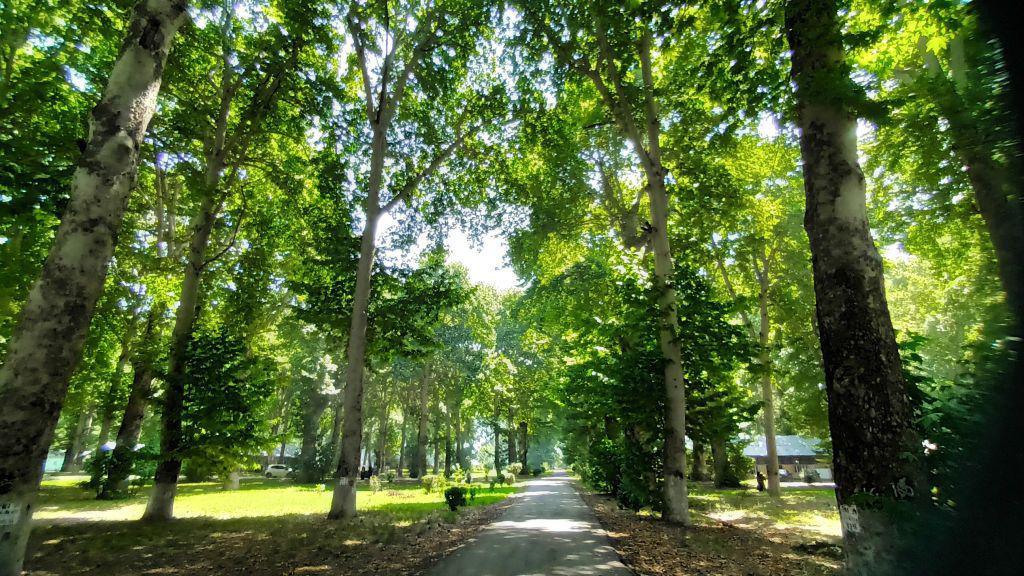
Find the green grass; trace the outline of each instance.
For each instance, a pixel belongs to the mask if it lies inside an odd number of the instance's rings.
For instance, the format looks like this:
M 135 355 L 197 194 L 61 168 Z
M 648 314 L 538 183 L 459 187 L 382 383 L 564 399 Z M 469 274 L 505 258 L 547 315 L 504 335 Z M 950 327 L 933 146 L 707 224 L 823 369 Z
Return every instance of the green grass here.
M 297 485 L 289 481 L 258 478 L 243 479 L 238 490 L 223 490 L 219 483 L 182 483 L 173 509 L 177 519 L 170 523 L 139 523 L 149 491 L 145 489 L 126 501 L 96 501 L 93 493 L 77 486 L 82 477 L 58 477 L 45 480 L 41 487 L 27 566 L 33 575 L 71 575 L 134 576 L 138 574 L 243 574 L 256 575 L 353 573 L 364 569 L 368 562 L 385 563 L 373 573 L 393 573 L 413 561 L 407 557 L 381 556 L 381 547 L 401 541 L 404 536 L 423 534 L 431 526 L 455 522 L 462 512 L 448 512 L 442 493 L 425 493 L 419 485 L 411 482 L 387 484 L 376 494 L 361 482 L 357 495 L 358 517 L 342 522 L 326 520 L 332 493 L 322 485 Z M 476 484 L 478 492 L 470 507 L 497 503 L 518 490 L 515 486 L 496 487 L 492 492 L 486 484 Z
M 691 509 L 711 519 L 759 529 L 767 532 L 781 534 L 787 533 L 804 538 L 835 540 L 841 536 L 839 517 L 833 490 L 815 488 L 783 489 L 780 500 L 774 500 L 765 492 L 742 489 L 718 489 L 697 485 L 691 489 L 690 496 Z
M 220 519 L 316 514 L 325 514 L 330 505 L 332 493 L 325 485 L 298 485 L 285 480 L 254 478 L 242 480 L 239 490 L 224 490 L 219 483 L 182 483 L 179 487 L 174 510 L 177 518 L 202 517 Z M 82 478 L 65 477 L 46 480 L 42 483 L 35 519 L 41 521 L 105 521 L 134 520 L 141 517 L 148 495 L 148 489 L 143 490 L 132 498 L 118 501 L 97 501 L 93 493 L 76 485 Z M 357 508 L 364 511 L 376 510 L 396 515 L 407 521 L 413 521 L 434 511 L 446 509 L 442 493 L 425 493 L 416 483 L 385 484 L 381 492 L 373 493 L 366 484 L 360 484 L 357 495 Z M 515 487 L 496 487 L 492 493 L 486 485 L 479 485 L 479 492 L 471 505 L 486 505 L 498 502 L 515 491 Z

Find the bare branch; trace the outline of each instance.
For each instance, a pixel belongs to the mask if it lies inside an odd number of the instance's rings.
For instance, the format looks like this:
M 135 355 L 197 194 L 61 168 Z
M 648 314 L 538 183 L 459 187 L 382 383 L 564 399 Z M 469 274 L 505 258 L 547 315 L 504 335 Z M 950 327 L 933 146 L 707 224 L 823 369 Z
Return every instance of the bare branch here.
M 346 23 L 351 36 L 362 78 L 364 91 L 364 96 L 368 121 L 373 122 L 377 115 L 374 103 L 373 91 L 374 89 L 370 78 L 365 47 L 362 40 L 360 27 L 361 21 L 357 21 L 353 14 L 353 10 L 351 7 L 346 15 Z
M 456 130 L 457 134 L 455 139 L 438 153 L 425 168 L 418 173 L 403 186 L 402 190 L 383 206 L 380 213 L 385 213 L 389 211 L 399 203 L 408 199 L 423 180 L 427 179 L 463 145 L 467 135 L 461 130 L 461 124 Z

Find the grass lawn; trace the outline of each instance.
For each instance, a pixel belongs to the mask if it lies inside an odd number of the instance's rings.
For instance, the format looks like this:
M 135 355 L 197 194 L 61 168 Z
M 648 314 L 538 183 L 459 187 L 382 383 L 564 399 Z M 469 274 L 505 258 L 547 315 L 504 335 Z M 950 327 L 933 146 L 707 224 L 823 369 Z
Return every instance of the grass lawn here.
M 449 544 L 437 538 L 459 532 L 459 526 L 490 511 L 487 505 L 498 503 L 516 491 L 517 487 L 496 487 L 492 493 L 484 484 L 469 508 L 449 513 L 441 493 L 426 494 L 417 484 L 385 484 L 382 491 L 373 494 L 367 485 L 361 483 L 357 498 L 360 516 L 344 523 L 325 520 L 332 494 L 321 485 L 296 485 L 287 480 L 243 479 L 239 490 L 225 491 L 216 483 L 181 484 L 175 506 L 176 521 L 164 525 L 137 522 L 145 507 L 148 489 L 125 501 L 96 501 L 91 493 L 75 485 L 82 478 L 60 477 L 46 480 L 41 487 L 27 566 L 31 574 L 101 574 L 108 576 L 135 574 L 324 574 L 358 569 L 361 574 L 414 574 L 417 562 L 404 553 L 380 555 L 380 547 L 427 547 L 418 554 L 424 558 Z
M 794 542 L 814 540 L 837 542 L 841 539 L 841 529 L 834 491 L 826 488 L 783 488 L 780 500 L 774 500 L 765 492 L 741 489 L 717 489 L 703 485 L 694 485 L 690 493 L 691 509 L 714 520 L 723 521 L 738 526 L 756 529 L 772 537 L 779 537 Z

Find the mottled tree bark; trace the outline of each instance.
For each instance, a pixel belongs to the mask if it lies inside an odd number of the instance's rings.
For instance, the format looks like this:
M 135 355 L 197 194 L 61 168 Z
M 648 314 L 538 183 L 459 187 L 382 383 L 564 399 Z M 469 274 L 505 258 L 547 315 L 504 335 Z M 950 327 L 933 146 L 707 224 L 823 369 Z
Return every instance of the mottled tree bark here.
M 34 503 L 45 458 L 71 375 L 79 361 L 94 306 L 102 291 L 108 265 L 121 224 L 129 192 L 135 182 L 139 150 L 155 108 L 166 58 L 177 29 L 187 19 L 185 0 L 144 0 L 135 5 L 124 41 L 100 101 L 91 114 L 88 141 L 72 180 L 71 198 L 42 272 L 30 293 L 12 337 L 5 363 L 0 370 L 0 428 L 6 432 L 0 436 L 0 505 L 11 522 L 0 527 L 0 576 L 16 576 L 21 571 Z
M 658 293 L 659 319 L 658 340 L 664 363 L 665 423 L 663 453 L 663 516 L 668 522 L 690 525 L 686 479 L 685 424 L 685 382 L 679 341 L 676 293 L 673 287 L 674 270 L 668 233 L 669 202 L 665 182 L 667 171 L 663 165 L 660 144 L 660 122 L 651 57 L 651 32 L 645 23 L 636 49 L 643 88 L 641 93 L 644 121 L 642 125 L 637 124 L 625 85 L 620 77 L 613 48 L 607 36 L 605 18 L 595 10 L 594 21 L 598 47 L 602 56 L 597 68 L 585 67 L 580 71 L 592 80 L 602 99 L 633 148 L 647 179 L 647 190 L 651 214 L 649 239 L 654 261 L 654 284 Z
M 363 231 L 353 304 L 353 310 L 349 334 L 345 390 L 343 400 L 343 431 L 341 445 L 341 455 L 336 473 L 336 483 L 328 518 L 335 519 L 354 517 L 356 510 L 356 483 L 358 479 L 362 431 L 363 367 L 365 363 L 367 318 L 371 286 L 372 265 L 375 253 L 375 235 L 379 214 L 377 207 L 384 152 L 383 135 L 375 133 L 375 145 L 372 153 L 370 186 L 371 196 L 366 202 L 366 223 Z
M 819 332 L 826 379 L 838 501 L 843 524 L 848 571 L 852 574 L 878 576 L 898 572 L 892 561 L 904 535 L 900 533 L 895 509 L 913 506 L 902 501 L 923 498 L 926 487 L 918 483 L 916 456 L 920 450 L 913 428 L 913 418 L 885 296 L 881 260 L 873 242 L 867 220 L 864 177 L 858 164 L 855 116 L 837 97 L 849 76 L 835 0 L 790 0 L 786 7 L 786 28 L 792 55 L 792 76 L 797 89 L 796 98 L 806 196 L 805 227 L 810 241 Z

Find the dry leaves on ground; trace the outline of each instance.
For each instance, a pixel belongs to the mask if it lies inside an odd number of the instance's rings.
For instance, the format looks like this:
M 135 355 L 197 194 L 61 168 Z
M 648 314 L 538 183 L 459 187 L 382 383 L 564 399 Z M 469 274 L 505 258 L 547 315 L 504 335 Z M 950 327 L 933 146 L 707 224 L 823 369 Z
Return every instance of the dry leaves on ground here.
M 624 562 L 639 575 L 722 576 L 826 576 L 837 574 L 840 566 L 838 560 L 823 555 L 803 553 L 788 544 L 773 540 L 763 534 L 712 520 L 707 523 L 688 528 L 671 525 L 649 516 L 640 516 L 629 510 L 621 510 L 612 498 L 583 492 L 583 496 L 613 540 L 613 545 Z

